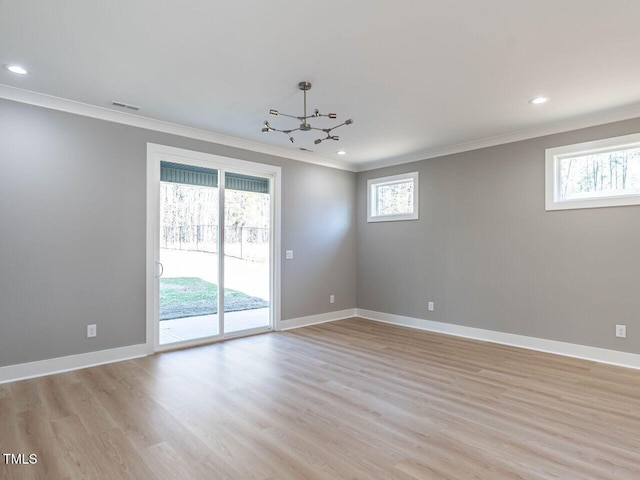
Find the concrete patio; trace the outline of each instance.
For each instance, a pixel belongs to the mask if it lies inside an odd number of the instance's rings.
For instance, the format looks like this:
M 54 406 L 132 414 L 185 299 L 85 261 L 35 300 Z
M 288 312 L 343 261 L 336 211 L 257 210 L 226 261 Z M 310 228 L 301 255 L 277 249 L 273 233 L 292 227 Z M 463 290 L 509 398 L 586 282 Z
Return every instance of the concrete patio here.
M 179 319 L 160 321 L 160 345 L 176 342 L 219 335 L 218 322 L 218 314 L 189 317 Z M 269 308 L 263 308 L 234 312 L 229 312 L 224 314 L 225 324 L 225 332 L 230 333 L 262 327 L 266 327 L 269 323 Z
M 166 249 L 160 249 L 160 260 L 164 266 L 163 278 L 196 277 L 218 285 L 218 255 L 213 253 Z M 269 263 L 254 262 L 226 256 L 225 261 L 225 287 L 239 291 L 269 301 Z M 161 321 L 159 344 L 165 344 L 218 335 L 218 314 L 187 317 Z M 269 326 L 269 307 L 248 310 L 225 313 L 225 332 L 227 333 Z

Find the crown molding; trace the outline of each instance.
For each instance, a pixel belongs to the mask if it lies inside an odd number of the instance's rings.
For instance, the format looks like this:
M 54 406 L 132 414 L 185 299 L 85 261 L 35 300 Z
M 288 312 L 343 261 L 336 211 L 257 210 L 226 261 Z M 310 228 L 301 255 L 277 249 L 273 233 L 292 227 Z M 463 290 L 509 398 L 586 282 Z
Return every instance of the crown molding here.
M 431 149 L 393 158 L 376 160 L 356 165 L 356 171 L 360 172 L 398 165 L 454 154 L 520 141 L 597 126 L 640 117 L 640 104 L 568 121 L 554 123 L 534 128 L 521 130 L 435 149 Z
M 218 133 L 178 124 L 172 123 L 124 112 L 36 92 L 0 84 L 0 98 L 87 117 L 180 136 L 245 150 L 347 171 L 356 171 L 355 166 L 348 162 L 320 157 L 312 157 L 303 153 Z
M 27 90 L 0 84 L 0 98 L 88 117 L 209 142 L 226 146 L 346 171 L 361 172 L 485 148 L 555 134 L 631 119 L 640 117 L 640 104 L 635 105 L 564 122 L 559 122 L 530 129 L 521 130 L 495 136 L 391 158 L 370 161 L 362 163 L 355 163 L 321 157 L 311 157 L 304 153 L 183 125 L 172 123 L 62 98 Z

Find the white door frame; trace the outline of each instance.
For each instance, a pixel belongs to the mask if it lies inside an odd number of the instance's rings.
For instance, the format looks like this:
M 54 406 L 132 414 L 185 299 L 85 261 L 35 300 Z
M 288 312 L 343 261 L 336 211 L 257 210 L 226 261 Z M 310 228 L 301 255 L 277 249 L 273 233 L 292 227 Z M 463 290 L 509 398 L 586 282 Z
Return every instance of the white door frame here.
M 208 343 L 226 338 L 235 337 L 253 333 L 252 331 L 234 332 L 228 335 L 175 343 L 161 346 L 159 342 L 159 310 L 158 287 L 159 234 L 160 162 L 166 161 L 222 170 L 243 174 L 263 174 L 271 177 L 270 190 L 272 213 L 272 220 L 270 252 L 270 330 L 280 329 L 280 267 L 281 183 L 281 167 L 235 159 L 211 154 L 151 143 L 147 143 L 147 205 L 146 260 L 146 345 L 148 353 L 176 348 L 181 348 Z M 222 267 L 223 262 L 219 260 L 218 264 Z M 219 283 L 224 280 L 220 276 Z

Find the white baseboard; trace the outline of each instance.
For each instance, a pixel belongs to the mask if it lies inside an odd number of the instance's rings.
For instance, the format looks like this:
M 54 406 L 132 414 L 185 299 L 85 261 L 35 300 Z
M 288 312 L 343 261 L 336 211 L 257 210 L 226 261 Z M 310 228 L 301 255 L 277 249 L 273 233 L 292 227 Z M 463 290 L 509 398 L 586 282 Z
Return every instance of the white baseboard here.
M 446 334 L 539 351 L 631 368 L 640 369 L 640 355 L 588 346 L 495 331 L 427 320 L 384 313 L 361 309 L 357 309 L 357 316 L 365 319 Z
M 366 310 L 355 308 L 280 321 L 277 330 L 285 330 L 355 317 L 402 326 L 523 348 L 636 369 L 640 369 L 640 355 L 588 346 L 482 329 Z M 145 344 L 135 345 L 9 366 L 0 367 L 0 384 L 15 381 L 69 371 L 141 357 L 149 355 L 149 347 Z
M 0 384 L 59 373 L 125 360 L 142 357 L 151 354 L 148 344 L 139 344 L 130 346 L 75 355 L 44 360 L 8 366 L 0 367 Z M 284 330 L 355 317 L 356 309 L 350 309 L 303 317 L 280 321 L 277 330 Z
M 349 309 L 338 311 L 302 317 L 285 320 L 280 321 L 277 330 L 280 331 L 328 322 L 351 318 L 356 316 L 357 309 Z
M 144 344 L 135 345 L 68 356 L 8 366 L 0 367 L 0 384 L 15 381 L 85 368 L 108 363 L 142 357 L 148 355 L 148 346 Z

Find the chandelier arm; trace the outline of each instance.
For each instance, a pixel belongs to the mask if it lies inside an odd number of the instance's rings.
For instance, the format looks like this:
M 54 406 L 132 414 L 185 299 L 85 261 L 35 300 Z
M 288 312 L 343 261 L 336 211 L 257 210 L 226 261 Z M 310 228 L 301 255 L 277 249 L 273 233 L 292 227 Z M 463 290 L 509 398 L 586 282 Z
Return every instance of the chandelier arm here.
M 300 130 L 300 128 L 290 129 L 285 130 L 283 129 L 279 129 L 269 126 L 269 131 L 281 132 L 287 134 Z
M 319 144 L 324 141 L 327 140 L 335 140 L 335 141 L 339 140 L 339 137 L 337 136 L 333 136 L 329 133 L 331 129 L 317 129 L 320 130 L 325 131 L 326 134 L 327 132 L 327 136 L 323 138 L 316 139 L 314 142 L 315 144 Z
M 329 132 L 344 125 L 346 125 L 346 122 L 343 122 L 343 123 L 333 127 L 329 128 L 325 128 L 311 127 L 312 130 L 316 130 L 325 132 L 330 137 Z
M 344 122 L 336 126 L 330 128 L 329 131 L 333 130 L 334 129 L 338 128 L 347 124 L 348 123 Z
M 287 117 L 290 118 L 299 119 L 301 118 L 293 115 L 292 115 L 279 112 L 278 115 L 281 116 Z
M 291 135 L 291 131 L 292 132 L 300 129 L 288 130 L 283 130 L 273 129 L 273 131 L 281 132 L 282 133 L 286 135 L 289 139 L 291 143 L 294 143 L 294 139 Z

